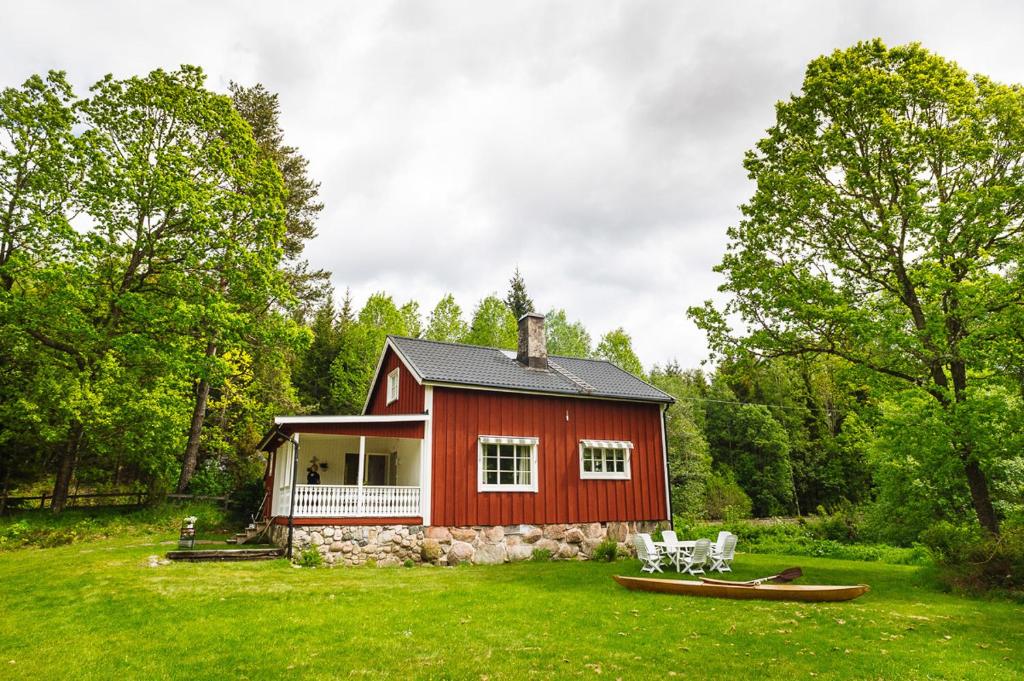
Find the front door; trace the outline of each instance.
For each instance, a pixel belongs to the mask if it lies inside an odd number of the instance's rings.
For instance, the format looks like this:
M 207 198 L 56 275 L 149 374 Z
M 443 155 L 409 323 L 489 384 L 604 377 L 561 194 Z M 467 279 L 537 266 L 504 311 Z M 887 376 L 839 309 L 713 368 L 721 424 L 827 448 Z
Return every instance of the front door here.
M 387 484 L 387 471 L 388 457 L 385 455 L 367 455 L 366 460 L 366 479 L 365 484 L 372 486 L 382 486 Z
M 389 456 L 385 454 L 367 454 L 365 459 L 364 484 L 372 486 L 383 486 L 388 484 L 388 468 Z M 355 486 L 358 480 L 359 457 L 358 453 L 345 453 L 344 484 Z

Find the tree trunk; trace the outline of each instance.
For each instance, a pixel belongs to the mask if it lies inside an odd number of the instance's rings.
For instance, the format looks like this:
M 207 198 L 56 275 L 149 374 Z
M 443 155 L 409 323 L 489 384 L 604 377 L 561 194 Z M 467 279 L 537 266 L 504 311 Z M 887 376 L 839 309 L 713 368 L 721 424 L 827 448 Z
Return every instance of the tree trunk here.
M 84 432 L 84 428 L 82 424 L 76 421 L 71 428 L 67 444 L 60 458 L 51 501 L 51 509 L 53 513 L 60 513 L 66 506 L 70 484 L 76 468 L 80 447 Z
M 982 527 L 994 535 L 999 535 L 1000 531 L 999 523 L 991 499 L 987 478 L 977 461 L 969 456 L 969 452 L 962 454 L 964 462 L 964 468 L 967 479 L 973 506 L 977 517 Z
M 3 516 L 6 510 L 10 486 L 10 480 L 11 466 L 7 465 L 5 468 L 4 480 L 2 493 L 0 493 L 0 516 Z
M 184 454 L 181 472 L 177 486 L 177 494 L 185 493 L 196 468 L 201 436 L 210 389 L 210 385 L 208 379 L 202 378 L 196 385 L 196 395 L 187 444 Z M 208 345 L 206 352 L 206 358 L 212 358 L 216 353 L 216 344 L 211 341 Z
M 974 509 L 979 522 L 982 527 L 994 535 L 998 536 L 1000 531 L 999 524 L 992 502 L 987 477 L 973 454 L 973 449 L 969 443 L 961 443 L 958 448 L 961 460 L 963 464 Z M 956 360 L 950 363 L 950 372 L 953 382 L 955 399 L 956 403 L 962 405 L 967 399 L 966 385 L 967 377 L 966 363 L 961 360 Z

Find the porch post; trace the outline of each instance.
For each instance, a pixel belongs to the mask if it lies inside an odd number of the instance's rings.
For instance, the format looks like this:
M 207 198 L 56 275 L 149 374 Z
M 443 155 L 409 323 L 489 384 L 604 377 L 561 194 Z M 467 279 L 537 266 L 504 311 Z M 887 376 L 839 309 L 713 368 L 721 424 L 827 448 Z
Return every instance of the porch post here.
M 358 477 L 357 478 L 357 512 L 361 517 L 364 513 L 363 484 L 364 477 L 365 457 L 365 449 L 366 437 L 361 435 L 359 441 Z

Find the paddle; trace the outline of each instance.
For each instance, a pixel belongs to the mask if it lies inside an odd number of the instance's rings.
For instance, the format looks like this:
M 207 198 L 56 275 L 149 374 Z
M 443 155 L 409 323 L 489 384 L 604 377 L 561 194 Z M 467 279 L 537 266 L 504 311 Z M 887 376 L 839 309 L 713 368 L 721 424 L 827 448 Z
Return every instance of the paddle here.
M 739 586 L 756 586 L 765 582 L 780 583 L 785 583 L 790 582 L 802 576 L 802 570 L 798 567 L 794 567 L 785 570 L 775 575 L 743 582 L 737 582 L 707 578 L 702 578 L 702 581 L 710 583 L 727 584 Z

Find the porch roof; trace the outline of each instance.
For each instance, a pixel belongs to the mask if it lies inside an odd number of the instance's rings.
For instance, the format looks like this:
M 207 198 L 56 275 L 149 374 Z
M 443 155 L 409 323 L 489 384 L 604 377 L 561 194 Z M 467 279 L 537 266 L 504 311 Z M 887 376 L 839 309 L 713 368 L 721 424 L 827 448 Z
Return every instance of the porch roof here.
M 429 417 L 425 414 L 405 415 L 322 416 L 275 416 L 275 423 L 258 445 L 259 450 L 268 451 L 274 450 L 296 433 L 310 433 L 344 435 L 409 438 L 422 439 L 424 431 L 424 423 Z

